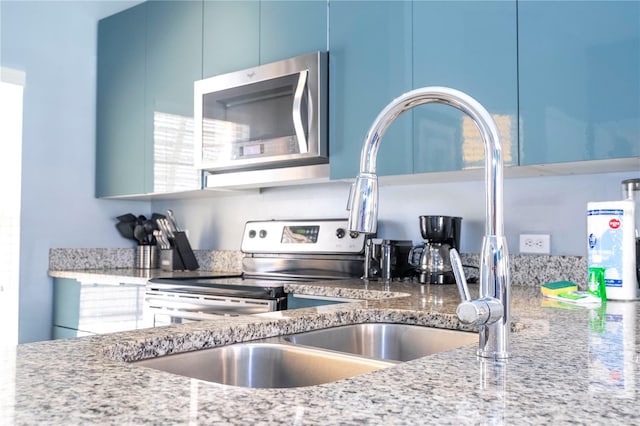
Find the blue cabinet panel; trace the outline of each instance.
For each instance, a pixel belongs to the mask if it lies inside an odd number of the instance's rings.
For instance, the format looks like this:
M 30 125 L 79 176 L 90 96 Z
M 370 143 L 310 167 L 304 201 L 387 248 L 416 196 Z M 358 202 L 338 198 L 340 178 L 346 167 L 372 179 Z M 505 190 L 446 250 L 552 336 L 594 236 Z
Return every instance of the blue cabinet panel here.
M 52 336 L 54 340 L 72 338 L 79 337 L 90 334 L 86 333 L 80 332 L 78 330 L 65 328 L 66 327 L 53 326 L 53 336 Z
M 411 89 L 412 77 L 412 53 L 411 44 L 412 36 L 411 1 L 336 1 L 330 3 L 329 13 L 330 31 L 330 113 L 330 174 L 332 179 L 354 178 L 359 171 L 360 153 L 366 133 L 379 112 L 394 98 Z M 383 138 L 378 157 L 378 174 L 385 175 L 412 173 L 412 112 L 407 112 L 393 123 Z
M 517 164 L 518 143 L 517 108 L 517 22 L 515 1 L 470 1 L 466 2 L 421 1 L 413 3 L 413 24 L 414 32 L 413 51 L 413 88 L 428 86 L 445 86 L 460 90 L 470 95 L 483 105 L 494 118 L 499 129 L 503 146 L 504 164 Z M 414 108 L 414 162 L 413 169 L 415 173 L 466 169 L 484 166 L 484 149 L 480 134 L 473 122 L 464 114 L 453 108 L 442 105 L 430 104 Z
M 145 181 L 146 175 L 145 162 L 148 154 L 145 147 L 144 106 L 146 3 L 144 3 L 100 21 L 98 25 L 97 95 L 96 142 L 96 197 L 138 194 L 146 193 Z
M 550 2 L 520 1 L 519 6 L 519 61 L 521 144 L 521 164 L 525 165 L 640 156 L 640 1 L 588 1 L 580 2 L 564 1 Z
M 256 66 L 259 62 L 260 14 L 260 1 L 204 1 L 203 18 L 204 26 L 203 31 L 203 78 Z
M 73 279 L 58 278 L 54 278 L 53 283 L 54 288 L 53 295 L 53 322 L 54 326 L 58 326 L 70 329 L 78 329 L 80 313 L 79 300 L 80 300 L 81 286 L 79 282 Z
M 81 283 L 73 279 L 53 278 L 53 335 L 54 339 L 124 331 L 137 329 L 151 325 L 144 321 L 144 315 L 143 311 L 145 286 L 140 284 L 134 284 L 120 283 L 119 285 L 94 283 L 96 284 Z
M 202 1 L 161 1 L 163 2 L 149 2 L 147 32 L 146 69 L 148 100 L 152 110 L 184 115 L 193 116 L 193 82 L 202 78 Z
M 260 63 L 264 64 L 320 50 L 324 52 L 327 48 L 327 0 L 307 0 L 305 1 L 261 1 L 260 18 Z
M 193 82 L 202 77 L 202 0 L 190 1 L 157 1 L 147 2 L 100 21 L 98 37 L 98 59 L 96 155 L 96 197 L 136 195 L 198 189 L 200 185 L 197 171 L 193 167 L 192 117 L 193 113 Z
M 200 183 L 199 174 L 193 166 L 193 82 L 202 78 L 202 1 L 155 1 L 148 4 L 147 25 L 145 98 L 145 162 L 146 176 L 145 186 L 146 192 L 163 193 L 199 189 Z

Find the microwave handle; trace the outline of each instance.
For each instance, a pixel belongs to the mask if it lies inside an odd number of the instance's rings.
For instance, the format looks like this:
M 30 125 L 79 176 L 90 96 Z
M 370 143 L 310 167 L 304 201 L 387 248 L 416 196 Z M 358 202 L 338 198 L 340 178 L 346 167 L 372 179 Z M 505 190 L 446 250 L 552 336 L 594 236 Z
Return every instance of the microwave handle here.
M 300 153 L 308 153 L 308 144 L 304 129 L 302 122 L 302 113 L 301 109 L 302 101 L 307 84 L 308 74 L 308 70 L 302 70 L 300 74 L 293 98 L 292 115 L 294 127 L 298 143 Z M 312 105 L 310 101 L 308 105 Z

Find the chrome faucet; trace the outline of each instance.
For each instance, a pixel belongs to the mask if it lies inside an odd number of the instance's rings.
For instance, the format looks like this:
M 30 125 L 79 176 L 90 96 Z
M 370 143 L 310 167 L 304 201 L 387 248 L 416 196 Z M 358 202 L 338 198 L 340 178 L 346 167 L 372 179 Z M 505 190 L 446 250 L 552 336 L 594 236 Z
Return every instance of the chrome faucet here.
M 454 89 L 443 87 L 425 87 L 410 91 L 393 100 L 380 112 L 367 133 L 361 153 L 360 172 L 351 188 L 348 205 L 350 230 L 365 233 L 376 233 L 378 209 L 378 181 L 376 173 L 376 159 L 382 136 L 394 120 L 404 112 L 414 107 L 429 103 L 442 103 L 456 108 L 468 115 L 474 122 L 479 130 L 484 143 L 485 163 L 485 234 L 482 247 L 480 269 L 480 297 L 474 300 L 470 298 L 459 255 L 455 249 L 450 250 L 454 272 L 462 301 L 457 310 L 458 319 L 465 324 L 479 325 L 479 347 L 476 353 L 482 357 L 500 359 L 509 358 L 510 310 L 510 288 L 507 244 L 503 229 L 503 170 L 502 149 L 496 124 L 484 107 L 469 95 Z

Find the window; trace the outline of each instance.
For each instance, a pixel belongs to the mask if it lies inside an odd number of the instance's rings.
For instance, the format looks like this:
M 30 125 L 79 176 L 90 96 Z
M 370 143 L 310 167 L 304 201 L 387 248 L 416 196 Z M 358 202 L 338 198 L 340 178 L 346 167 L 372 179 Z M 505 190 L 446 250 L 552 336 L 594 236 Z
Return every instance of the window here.
M 23 90 L 26 75 L 23 72 L 5 68 L 0 68 L 0 201 L 0 242 L 0 275 L 2 279 L 0 283 L 0 322 L 3 326 L 3 333 L 0 351 L 4 345 L 8 350 L 13 349 L 18 342 L 18 313 L 19 301 L 18 297 L 19 279 L 21 180 L 22 144 Z

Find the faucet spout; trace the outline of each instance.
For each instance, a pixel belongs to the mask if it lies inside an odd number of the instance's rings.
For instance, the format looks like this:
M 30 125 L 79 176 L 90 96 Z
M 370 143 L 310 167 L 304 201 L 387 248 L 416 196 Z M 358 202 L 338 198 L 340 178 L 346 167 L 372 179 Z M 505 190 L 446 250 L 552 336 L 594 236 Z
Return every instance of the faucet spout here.
M 463 300 L 458 309 L 458 316 L 461 322 L 479 325 L 479 357 L 504 358 L 509 357 L 510 305 L 510 294 L 507 244 L 504 236 L 503 169 L 502 148 L 497 127 L 492 117 L 482 105 L 470 96 L 460 91 L 445 87 L 423 87 L 403 94 L 389 103 L 378 115 L 367 133 L 361 153 L 360 171 L 351 189 L 348 208 L 350 230 L 366 233 L 377 232 L 378 184 L 376 172 L 377 155 L 382 137 L 390 125 L 404 112 L 417 106 L 430 103 L 440 103 L 456 108 L 469 116 L 477 126 L 484 143 L 485 165 L 484 171 L 485 187 L 485 234 L 481 253 L 480 270 L 480 298 L 475 300 Z

